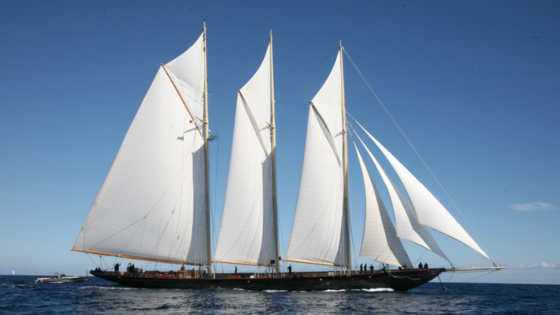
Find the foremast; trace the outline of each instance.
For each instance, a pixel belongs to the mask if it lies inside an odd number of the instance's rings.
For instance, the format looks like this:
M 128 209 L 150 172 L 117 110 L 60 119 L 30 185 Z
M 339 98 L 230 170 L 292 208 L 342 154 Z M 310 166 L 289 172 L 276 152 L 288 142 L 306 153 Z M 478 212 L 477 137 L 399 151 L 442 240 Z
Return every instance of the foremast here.
M 343 154 L 342 158 L 343 162 L 343 220 L 345 235 L 345 249 L 346 261 L 347 275 L 351 275 L 351 259 L 350 236 L 350 224 L 348 192 L 348 177 L 347 134 L 345 102 L 344 76 L 343 57 L 343 47 L 340 39 L 339 45 L 341 85 L 341 92 L 342 130 L 343 150 Z

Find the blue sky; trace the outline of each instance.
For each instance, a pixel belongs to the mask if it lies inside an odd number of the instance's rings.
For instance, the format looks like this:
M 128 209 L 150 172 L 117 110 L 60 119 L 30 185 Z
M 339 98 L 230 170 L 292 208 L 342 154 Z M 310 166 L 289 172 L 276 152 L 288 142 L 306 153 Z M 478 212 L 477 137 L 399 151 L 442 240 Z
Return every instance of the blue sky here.
M 560 213 L 560 141 L 560 3 L 553 1 L 126 1 L 0 1 L 0 245 L 0 276 L 15 270 L 17 274 L 81 273 L 96 266 L 97 258 L 70 251 L 123 138 L 159 66 L 170 61 L 187 49 L 201 33 L 203 18 L 208 22 L 208 65 L 211 129 L 220 139 L 211 143 L 211 180 L 214 235 L 217 236 L 226 183 L 236 92 L 257 70 L 267 46 L 269 30 L 273 29 L 277 109 L 281 252 L 285 253 L 291 228 L 301 168 L 309 100 L 316 94 L 332 67 L 340 38 L 348 53 L 454 201 L 449 200 L 363 82 L 349 60 L 345 60 L 347 109 L 432 191 L 496 262 L 508 266 L 508 270 L 487 274 L 445 275 L 441 280 L 487 282 L 560 284 L 560 252 L 558 248 Z M 353 240 L 356 251 L 361 241 L 363 214 L 363 186 L 355 153 L 350 152 L 350 175 Z M 436 238 L 457 267 L 492 264 L 469 249 L 436 233 Z M 413 261 L 429 261 L 432 266 L 445 264 L 432 255 L 408 243 Z M 232 270 L 233 266 L 226 265 L 217 269 Z M 359 257 L 358 263 L 371 263 Z

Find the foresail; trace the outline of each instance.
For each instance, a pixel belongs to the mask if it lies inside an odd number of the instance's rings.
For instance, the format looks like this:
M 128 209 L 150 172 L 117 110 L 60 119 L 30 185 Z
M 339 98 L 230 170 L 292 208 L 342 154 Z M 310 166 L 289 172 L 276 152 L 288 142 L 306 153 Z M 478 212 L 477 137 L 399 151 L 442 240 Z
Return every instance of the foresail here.
M 391 265 L 401 266 L 413 266 L 398 236 L 376 187 L 373 182 L 360 153 L 355 143 L 354 145 L 359 159 L 364 182 L 366 201 L 365 223 L 360 256 Z
M 309 110 L 308 124 L 302 172 L 295 216 L 289 245 L 286 260 L 326 265 L 345 266 L 346 260 L 344 250 L 345 236 L 345 228 L 343 222 L 343 168 L 339 154 L 342 150 L 342 127 L 341 74 L 340 59 L 340 53 L 328 78 L 313 100 Z
M 391 154 L 388 150 L 360 125 L 362 128 L 380 149 L 392 166 L 403 184 L 408 195 L 416 212 L 419 224 L 431 228 L 449 236 L 463 243 L 487 258 L 489 258 L 486 254 L 463 228 L 439 201 Z
M 375 165 L 388 191 L 393 208 L 395 218 L 396 230 L 397 236 L 415 243 L 428 249 L 446 259 L 447 258 L 426 228 L 418 223 L 418 220 L 415 212 L 399 190 L 386 173 L 372 153 L 359 136 L 358 137 L 360 141 L 368 153 Z
M 270 45 L 264 59 L 258 70 L 247 84 L 238 93 L 232 149 L 226 194 L 219 236 L 215 253 L 214 261 L 230 263 L 256 265 L 271 265 L 276 256 L 273 222 L 272 193 L 272 170 L 270 129 L 271 113 L 271 84 Z
M 108 174 L 91 208 L 85 223 L 72 250 L 108 255 L 175 263 L 201 265 L 207 264 L 207 255 L 204 156 L 204 141 L 197 126 L 203 113 L 204 65 L 203 42 L 202 35 L 193 46 L 182 55 L 165 66 L 161 66 L 130 127 Z

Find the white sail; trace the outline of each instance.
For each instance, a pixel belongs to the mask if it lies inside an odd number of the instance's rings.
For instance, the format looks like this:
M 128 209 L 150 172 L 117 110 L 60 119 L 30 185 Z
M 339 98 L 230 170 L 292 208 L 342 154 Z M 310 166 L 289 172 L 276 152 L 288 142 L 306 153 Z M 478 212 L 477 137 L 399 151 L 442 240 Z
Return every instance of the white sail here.
M 271 120 L 271 82 L 270 45 L 264 59 L 258 70 L 247 84 L 238 93 L 232 149 L 225 201 L 219 236 L 215 253 L 214 261 L 219 262 L 254 265 L 270 265 L 272 260 L 276 258 L 272 201 L 272 172 L 270 124 Z
M 364 183 L 366 202 L 366 207 L 364 229 L 360 256 L 388 264 L 399 266 L 413 266 L 398 236 L 376 187 L 373 182 L 360 153 L 356 145 L 355 146 L 361 167 Z
M 343 196 L 342 133 L 342 102 L 340 53 L 328 78 L 318 93 L 312 101 L 309 111 L 308 125 L 302 172 L 295 216 L 289 245 L 286 260 L 326 265 L 345 266 L 345 227 L 343 223 Z
M 395 218 L 396 230 L 397 236 L 415 243 L 428 249 L 446 259 L 447 258 L 427 229 L 423 226 L 419 224 L 416 214 L 406 199 L 394 183 L 388 176 L 377 160 L 373 155 L 367 146 L 363 143 L 362 139 L 358 137 L 362 144 L 365 148 L 380 174 L 385 185 L 388 191 L 393 208 Z M 408 266 L 411 267 L 410 263 Z
M 376 144 L 391 164 L 404 186 L 409 196 L 417 215 L 418 223 L 424 226 L 431 228 L 449 236 L 463 243 L 487 258 L 489 258 L 486 254 L 463 228 L 439 201 L 391 154 L 388 150 L 360 125 L 360 126 Z
M 174 263 L 185 263 L 204 266 L 208 263 L 207 254 L 205 187 L 205 170 L 204 141 L 199 127 L 203 115 L 204 97 L 204 45 L 202 34 L 192 47 L 167 65 L 160 68 L 127 133 L 115 160 L 91 208 L 85 223 L 72 250 L 108 255 Z
M 403 238 L 426 248 L 446 259 L 447 258 L 428 230 L 423 226 L 419 224 L 416 214 L 406 199 L 384 170 L 360 137 L 358 135 L 358 138 L 368 153 L 379 173 L 383 182 L 387 188 L 395 216 L 395 222 L 397 234 L 398 237 Z

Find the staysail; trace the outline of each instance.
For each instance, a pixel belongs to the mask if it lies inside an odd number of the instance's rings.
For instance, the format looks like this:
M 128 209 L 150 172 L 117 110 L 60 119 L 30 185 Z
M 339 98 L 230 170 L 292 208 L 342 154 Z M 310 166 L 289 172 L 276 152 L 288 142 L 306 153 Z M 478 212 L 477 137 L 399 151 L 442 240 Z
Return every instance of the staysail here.
M 447 258 L 427 229 L 423 226 L 419 224 L 416 214 L 406 199 L 384 170 L 368 148 L 359 136 L 357 136 L 360 141 L 368 153 L 371 159 L 374 163 L 388 191 L 393 209 L 395 220 L 397 236 L 415 243 L 428 249 L 446 259 Z
M 318 93 L 313 99 L 309 110 L 308 125 L 302 171 L 294 221 L 289 245 L 286 260 L 316 264 L 340 266 L 347 266 L 346 247 L 346 226 L 344 220 L 343 205 L 344 197 L 343 144 L 342 93 L 341 51 L 328 78 Z
M 110 170 L 91 208 L 87 218 L 72 250 L 105 255 L 182 264 L 209 265 L 208 256 L 206 187 L 204 139 L 200 127 L 204 118 L 205 99 L 204 95 L 205 71 L 204 32 L 190 49 L 174 60 L 160 67 L 128 131 Z
M 251 79 L 238 93 L 232 148 L 226 194 L 219 236 L 215 253 L 214 261 L 219 262 L 252 265 L 273 265 L 276 257 L 273 208 L 273 192 L 272 179 L 273 173 L 271 135 L 271 103 L 272 95 L 271 72 L 271 46 L 269 45 L 263 61 L 258 70 Z
M 361 155 L 356 145 L 355 147 L 359 160 L 363 176 L 366 200 L 366 207 L 364 229 L 360 256 L 384 263 L 399 266 L 413 266 L 397 234 L 377 189 L 372 180 Z
M 360 126 L 379 148 L 385 156 L 392 166 L 403 184 L 408 194 L 420 225 L 431 228 L 458 240 L 489 259 L 487 255 L 455 219 L 433 195 L 379 142 L 366 130 L 360 124 Z

